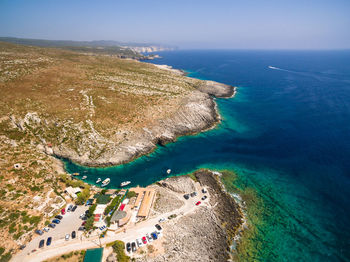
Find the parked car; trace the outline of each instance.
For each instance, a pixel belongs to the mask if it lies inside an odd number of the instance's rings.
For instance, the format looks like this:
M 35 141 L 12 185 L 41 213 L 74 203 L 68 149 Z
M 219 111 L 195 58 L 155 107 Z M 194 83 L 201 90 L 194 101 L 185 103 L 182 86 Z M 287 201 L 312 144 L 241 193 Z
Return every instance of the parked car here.
M 153 239 L 150 234 L 147 233 L 146 236 L 149 243 L 153 241 Z
M 167 220 L 164 218 L 160 218 L 159 221 L 159 223 L 165 222 Z
M 142 240 L 143 244 L 147 244 L 147 241 L 145 236 L 141 238 L 143 239 Z
M 131 250 L 131 244 L 129 242 L 126 244 L 126 248 L 127 252 L 130 252 Z
M 70 204 L 67 209 L 67 212 L 71 212 L 73 207 L 73 206 L 74 205 Z
M 39 248 L 42 248 L 44 245 L 45 241 L 43 238 L 39 243 Z
M 190 196 L 188 195 L 190 194 L 185 194 L 184 197 L 187 201 L 188 200 Z
M 81 225 L 82 226 L 84 226 L 86 223 L 86 221 L 83 221 Z
M 204 195 L 202 198 L 203 202 L 206 198 L 207 200 L 207 196 Z
M 92 205 L 94 200 L 95 199 L 88 199 L 85 205 L 85 206 Z
M 64 217 L 63 216 L 59 215 L 56 215 L 55 218 L 60 220 Z
M 86 228 L 83 226 L 82 226 L 78 228 L 78 231 L 85 231 Z
M 52 237 L 49 237 L 46 242 L 46 245 L 49 246 L 50 245 L 52 241 Z
M 52 223 L 59 224 L 61 221 L 59 219 L 56 219 L 52 220 Z
M 70 237 L 70 234 L 66 234 L 65 236 L 65 240 L 68 241 Z
M 22 250 L 27 246 L 24 244 L 19 247 L 20 249 L 21 250 Z
M 51 222 L 48 226 L 52 228 L 55 228 L 56 226 L 56 224 L 52 223 Z
M 65 215 L 66 211 L 64 207 L 61 211 L 61 214 L 64 215 Z
M 158 229 L 157 230 L 161 231 L 162 229 L 162 227 L 158 224 L 157 224 L 154 226 Z
M 144 246 L 143 245 L 142 240 L 140 238 L 136 239 L 136 240 L 138 247 Z
M 193 192 L 189 195 L 192 197 L 193 197 L 197 196 L 197 192 Z
M 76 232 L 74 231 L 72 231 L 71 235 L 72 239 L 75 239 L 76 237 Z
M 197 201 L 195 205 L 197 206 L 201 204 L 201 201 L 198 201 L 198 203 Z
M 45 233 L 41 230 L 38 229 L 34 232 L 37 233 L 38 235 L 42 235 Z
M 202 189 L 202 193 L 207 193 L 207 191 L 205 187 Z
M 131 247 L 132 247 L 132 251 L 135 252 L 136 252 L 137 247 L 136 249 L 136 243 L 134 242 L 132 242 Z
M 46 232 L 48 232 L 50 230 L 49 227 L 45 227 L 42 229 Z
M 73 205 L 72 212 L 73 212 L 77 209 L 77 205 L 75 205 L 74 207 Z
M 85 221 L 89 218 L 87 216 L 83 216 L 81 219 L 84 221 Z
M 157 233 L 156 232 L 152 232 L 151 235 L 154 240 L 157 240 L 158 238 Z

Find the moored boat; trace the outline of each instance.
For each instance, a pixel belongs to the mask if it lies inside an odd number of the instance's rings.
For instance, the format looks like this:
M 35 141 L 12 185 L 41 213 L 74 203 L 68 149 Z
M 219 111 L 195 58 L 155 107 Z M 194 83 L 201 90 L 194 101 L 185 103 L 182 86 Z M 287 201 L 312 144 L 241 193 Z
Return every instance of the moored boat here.
M 171 173 L 171 169 L 168 169 L 167 172 L 167 174 L 170 174 Z
M 79 173 L 74 173 L 71 175 L 75 176 L 79 176 Z
M 123 187 L 131 183 L 131 181 L 125 181 L 121 183 L 120 186 Z
M 101 186 L 102 187 L 107 186 L 110 182 L 110 178 L 106 178 L 108 179 L 103 180 Z
M 96 180 L 96 184 L 97 183 L 101 182 L 101 178 L 99 178 Z
M 87 176 L 83 176 L 82 179 L 83 180 L 87 178 Z

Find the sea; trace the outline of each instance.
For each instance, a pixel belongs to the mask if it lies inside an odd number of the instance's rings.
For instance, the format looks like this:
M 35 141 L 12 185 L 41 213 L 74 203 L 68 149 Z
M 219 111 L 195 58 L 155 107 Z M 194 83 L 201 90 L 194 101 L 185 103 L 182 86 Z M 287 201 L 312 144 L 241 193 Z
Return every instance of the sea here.
M 161 58 L 150 61 L 156 64 L 165 64 L 186 71 L 190 77 L 221 82 L 238 87 L 236 97 L 228 99 L 216 99 L 222 120 L 216 128 L 196 135 L 181 137 L 175 142 L 159 147 L 149 155 L 143 156 L 127 164 L 105 168 L 89 168 L 64 160 L 66 170 L 72 173 L 77 172 L 88 177 L 87 181 L 93 184 L 98 177 L 103 179 L 111 177 L 110 188 L 117 188 L 122 181 L 130 180 L 132 185 L 146 186 L 169 176 L 165 170 L 172 169 L 170 175 L 186 174 L 201 168 L 233 171 L 237 177 L 234 183 L 242 191 L 249 190 L 256 199 L 254 208 L 247 212 L 249 224 L 246 235 L 242 237 L 237 260 L 242 261 L 350 261 L 350 51 L 263 51 L 229 50 L 179 50 L 159 52 Z

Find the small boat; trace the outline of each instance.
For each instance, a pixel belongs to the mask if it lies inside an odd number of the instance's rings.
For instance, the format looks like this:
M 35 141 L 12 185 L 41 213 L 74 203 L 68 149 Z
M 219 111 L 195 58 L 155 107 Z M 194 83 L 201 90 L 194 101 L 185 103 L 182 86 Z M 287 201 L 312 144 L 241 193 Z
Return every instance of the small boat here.
M 79 173 L 74 173 L 71 175 L 75 176 L 79 176 Z
M 121 183 L 120 186 L 123 187 L 131 183 L 131 181 L 125 181 Z
M 171 173 L 171 169 L 169 169 L 166 171 L 168 175 L 169 174 Z
M 83 180 L 87 178 L 87 176 L 83 176 L 82 179 Z
M 102 187 L 103 187 L 107 186 L 110 182 L 110 178 L 106 178 L 108 179 L 103 180 L 101 186 Z
M 100 182 L 101 182 L 101 178 L 99 178 L 96 180 L 96 184 Z

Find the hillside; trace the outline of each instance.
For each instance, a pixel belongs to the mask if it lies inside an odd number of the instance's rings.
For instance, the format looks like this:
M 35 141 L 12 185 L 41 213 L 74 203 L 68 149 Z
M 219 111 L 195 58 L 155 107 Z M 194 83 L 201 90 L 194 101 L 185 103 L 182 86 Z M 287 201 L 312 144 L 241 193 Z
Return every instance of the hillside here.
M 99 55 L 92 56 L 66 50 L 50 48 L 31 47 L 0 42 L 0 176 L 1 181 L 0 188 L 0 233 L 10 241 L 5 242 L 5 250 L 16 248 L 28 240 L 38 226 L 42 226 L 46 219 L 44 215 L 52 211 L 52 207 L 61 200 L 59 196 L 64 187 L 60 186 L 59 175 L 63 171 L 58 160 L 53 156 L 61 156 L 86 165 L 107 165 L 123 163 L 153 150 L 157 144 L 175 140 L 177 136 L 201 131 L 215 124 L 218 120 L 214 100 L 209 94 L 220 96 L 231 96 L 234 90 L 230 87 L 213 82 L 208 82 L 185 77 L 182 73 L 133 60 Z
M 167 50 L 171 50 L 176 49 L 173 47 L 160 45 L 158 44 L 136 43 L 127 43 L 115 41 L 97 40 L 99 41 L 82 41 L 60 40 L 27 39 L 27 38 L 4 37 L 0 37 L 0 41 L 5 42 L 30 46 L 57 48 L 79 52 L 87 54 L 98 54 L 111 55 L 116 56 L 122 58 L 130 58 L 142 60 L 152 59 L 154 57 L 141 54 L 142 53 L 161 51 Z

